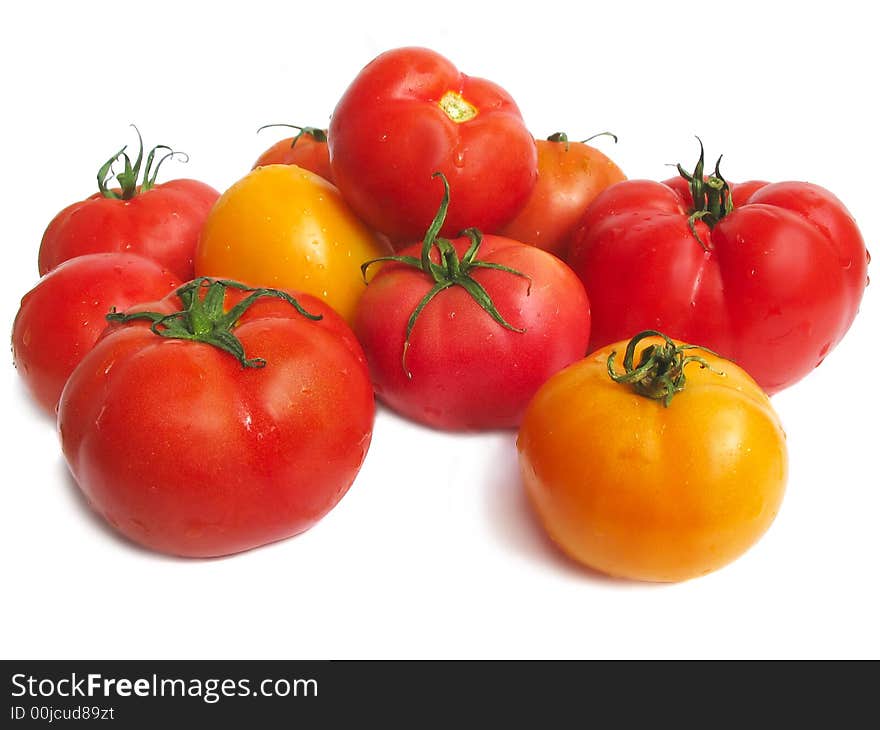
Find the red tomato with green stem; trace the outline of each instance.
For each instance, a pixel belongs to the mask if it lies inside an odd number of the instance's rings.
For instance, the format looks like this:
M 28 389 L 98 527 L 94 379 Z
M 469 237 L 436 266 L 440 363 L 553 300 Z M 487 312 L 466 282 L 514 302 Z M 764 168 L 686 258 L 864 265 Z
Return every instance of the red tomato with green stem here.
M 401 254 L 366 263 L 363 268 L 384 261 L 359 302 L 355 318 L 355 331 L 364 347 L 377 395 L 396 412 L 432 427 L 451 430 L 506 428 L 517 426 L 527 404 L 542 383 L 559 370 L 584 356 L 589 338 L 590 308 L 585 290 L 566 264 L 544 251 L 500 236 L 482 235 L 477 229 L 467 229 L 462 237 L 450 240 L 439 237 L 451 192 L 445 178 L 443 200 L 422 244 L 402 250 Z
M 362 70 L 342 97 L 331 118 L 328 136 L 334 182 L 359 217 L 398 244 L 419 241 L 435 215 L 439 199 L 430 175 L 439 170 L 449 181 L 452 202 L 441 235 L 456 235 L 470 225 L 492 234 L 511 219 L 525 202 L 536 181 L 538 151 L 513 99 L 495 83 L 461 74 L 445 57 L 425 48 L 400 48 L 381 54 Z
M 590 293 L 593 308 L 592 351 L 644 329 L 658 329 L 680 340 L 700 343 L 743 367 L 770 394 L 792 385 L 816 367 L 843 337 L 856 315 L 867 281 L 868 256 L 864 241 L 850 213 L 832 193 L 814 184 L 798 182 L 731 184 L 722 177 L 717 163 L 713 174 L 706 177 L 702 150 L 693 175 L 679 167 L 681 177 L 662 183 L 640 180 L 620 182 L 599 195 L 588 209 L 574 236 L 569 261 Z
M 185 282 L 194 276 L 193 260 L 200 230 L 219 193 L 211 187 L 196 180 L 178 179 L 157 185 L 156 180 L 162 161 L 179 154 L 163 144 L 153 148 L 144 159 L 143 143 L 138 131 L 139 151 L 133 164 L 124 147 L 100 168 L 98 175 L 99 192 L 62 210 L 52 219 L 43 236 L 39 254 L 39 271 L 42 276 L 65 261 L 83 254 L 117 252 L 138 254 L 157 261 Z M 119 188 L 110 188 L 114 162 L 123 162 L 124 169 L 115 175 Z M 159 150 L 165 150 L 164 155 L 156 159 Z
M 107 326 L 105 316 L 112 307 L 125 308 L 165 296 L 183 282 L 156 262 L 134 254 L 118 253 L 105 253 L 80 256 L 65 262 L 44 276 L 34 288 L 24 296 L 13 326 L 12 341 L 14 363 L 28 390 L 43 410 L 54 413 L 64 385 L 78 363 L 91 349 Z
M 314 127 L 302 127 L 290 124 L 270 124 L 259 128 L 258 132 L 271 127 L 288 127 L 299 131 L 295 135 L 278 141 L 261 154 L 252 168 L 273 164 L 297 165 L 314 173 L 328 181 L 333 182 L 332 172 L 330 166 L 327 138 L 327 131 Z
M 601 151 L 585 143 L 600 136 L 611 136 L 617 143 L 617 137 L 609 132 L 603 132 L 581 141 L 570 141 L 565 133 L 556 133 L 544 140 L 537 140 L 538 160 L 538 175 L 537 182 L 526 204 L 502 230 L 501 235 L 533 245 L 561 257 L 567 253 L 570 237 L 591 202 L 598 194 L 611 185 L 626 179 L 619 167 Z
M 345 494 L 361 466 L 370 443 L 374 411 L 373 394 L 362 352 L 344 321 L 318 299 L 271 289 L 251 289 L 232 282 L 197 278 L 156 306 L 109 316 L 115 323 L 71 375 L 59 405 L 59 427 L 63 450 L 73 476 L 95 510 L 126 537 L 150 549 L 181 556 L 208 557 L 234 553 L 301 533 L 322 518 Z

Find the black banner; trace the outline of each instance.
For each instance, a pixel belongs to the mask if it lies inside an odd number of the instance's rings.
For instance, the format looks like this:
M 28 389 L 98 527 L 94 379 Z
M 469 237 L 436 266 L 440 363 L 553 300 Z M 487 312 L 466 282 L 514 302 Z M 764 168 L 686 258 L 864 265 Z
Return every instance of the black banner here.
M 873 695 L 877 678 L 876 664 L 865 664 L 866 671 L 845 681 L 830 665 L 803 678 L 803 668 L 793 673 L 794 664 L 766 664 L 581 662 L 349 661 L 320 662 L 292 661 L 21 661 L 2 661 L 7 702 L 0 726 L 9 728 L 91 723 L 95 727 L 139 728 L 188 727 L 187 722 L 237 728 L 288 727 L 337 727 L 352 720 L 387 722 L 416 729 L 440 721 L 468 728 L 474 714 L 519 724 L 530 718 L 539 728 L 575 727 L 629 727 L 644 719 L 710 728 L 736 720 L 753 724 L 759 716 L 762 724 L 774 717 L 785 723 L 806 710 L 814 721 L 825 716 L 837 727 L 872 716 L 859 713 Z

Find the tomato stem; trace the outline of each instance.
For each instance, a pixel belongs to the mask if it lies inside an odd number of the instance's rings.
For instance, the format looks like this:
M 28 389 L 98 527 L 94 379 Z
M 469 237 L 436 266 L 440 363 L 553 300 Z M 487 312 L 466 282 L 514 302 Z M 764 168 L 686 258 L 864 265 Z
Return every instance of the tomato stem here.
M 406 363 L 412 332 L 419 317 L 431 300 L 441 292 L 453 286 L 461 286 L 488 315 L 504 328 L 519 333 L 526 331 L 510 324 L 500 313 L 485 288 L 471 276 L 471 272 L 478 268 L 499 270 L 526 279 L 528 283 L 527 296 L 531 289 L 531 277 L 519 271 L 503 265 L 478 259 L 477 255 L 482 241 L 482 234 L 477 228 L 469 228 L 461 232 L 460 236 L 466 236 L 472 242 L 460 259 L 452 242 L 438 236 L 446 217 L 450 196 L 448 180 L 442 172 L 435 172 L 431 177 L 439 177 L 444 187 L 444 193 L 437 212 L 428 229 L 423 240 L 420 257 L 400 255 L 386 256 L 369 260 L 360 267 L 365 281 L 368 267 L 380 262 L 395 262 L 417 269 L 433 279 L 434 285 L 420 301 L 408 319 L 402 357 L 402 366 L 408 378 L 413 378 Z M 436 249 L 441 263 L 434 263 L 431 258 L 432 249 Z
M 723 155 L 718 157 L 713 174 L 708 177 L 704 177 L 704 168 L 705 162 L 703 142 L 697 137 L 700 147 L 700 156 L 693 173 L 686 172 L 681 164 L 676 165 L 679 173 L 689 184 L 692 198 L 692 208 L 688 219 L 688 223 L 691 233 L 705 250 L 710 250 L 706 244 L 700 237 L 696 229 L 696 221 L 701 220 L 711 228 L 727 215 L 733 211 L 733 205 L 730 186 L 720 173 L 720 163 Z
M 559 143 L 563 143 L 565 146 L 565 151 L 568 152 L 570 147 L 570 141 L 568 135 L 564 132 L 557 132 L 547 137 L 547 141 Z M 582 144 L 589 142 L 598 137 L 604 136 L 608 136 L 613 139 L 615 144 L 618 143 L 618 138 L 616 134 L 608 131 L 598 133 L 594 134 L 587 138 L 578 142 Z
M 677 344 L 665 334 L 654 330 L 646 330 L 637 334 L 628 342 L 624 356 L 624 373 L 617 373 L 615 366 L 616 351 L 612 351 L 606 361 L 608 373 L 614 382 L 631 386 L 636 393 L 650 399 L 662 401 L 665 407 L 669 407 L 674 396 L 685 389 L 686 379 L 684 369 L 688 363 L 695 362 L 715 373 L 724 376 L 723 372 L 713 369 L 705 359 L 699 356 L 684 354 L 689 350 L 697 349 L 716 355 L 713 351 L 701 346 L 685 344 Z M 659 345 L 652 344 L 642 350 L 638 364 L 634 365 L 635 349 L 640 342 L 649 337 L 661 337 L 665 344 Z
M 166 159 L 176 156 L 181 157 L 183 162 L 188 162 L 189 158 L 186 153 L 174 151 L 168 145 L 158 145 L 149 151 L 143 169 L 143 175 L 139 186 L 138 181 L 140 176 L 144 149 L 142 137 L 137 127 L 132 123 L 138 138 L 139 148 L 136 160 L 132 163 L 126 151 L 126 145 L 110 158 L 100 167 L 97 177 L 100 194 L 107 198 L 114 199 L 129 200 L 139 193 L 146 192 L 155 186 L 159 168 Z M 121 194 L 110 188 L 108 182 L 115 177 L 121 190 Z M 113 165 L 121 159 L 124 163 L 124 169 L 120 172 L 113 172 Z M 157 150 L 167 150 L 167 153 L 160 157 L 153 167 Z
M 147 311 L 128 314 L 117 312 L 114 307 L 106 317 L 107 321 L 122 323 L 143 320 L 151 322 L 151 331 L 160 337 L 194 341 L 209 344 L 234 356 L 244 368 L 262 368 L 267 364 L 264 358 L 247 358 L 243 345 L 233 332 L 241 316 L 259 299 L 270 297 L 280 299 L 290 304 L 302 315 L 311 320 L 320 320 L 323 316 L 310 314 L 290 295 L 283 291 L 267 288 L 253 288 L 234 281 L 199 277 L 177 289 L 175 294 L 181 301 L 183 310 L 169 314 Z M 227 288 L 251 293 L 228 311 L 223 310 Z
M 304 135 L 311 136 L 315 142 L 322 143 L 327 143 L 327 130 L 315 127 L 307 126 L 300 126 L 288 123 L 275 123 L 264 125 L 257 129 L 257 134 L 266 128 L 279 127 L 284 127 L 298 130 L 298 132 L 292 139 L 290 147 L 294 148 L 299 140 Z

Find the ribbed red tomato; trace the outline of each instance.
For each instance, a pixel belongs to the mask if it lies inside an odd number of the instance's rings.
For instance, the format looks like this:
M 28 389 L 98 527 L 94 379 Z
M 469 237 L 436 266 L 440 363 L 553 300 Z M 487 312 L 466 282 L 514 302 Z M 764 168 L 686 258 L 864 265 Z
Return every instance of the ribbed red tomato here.
M 663 183 L 638 180 L 619 182 L 597 197 L 585 214 L 571 247 L 570 262 L 590 294 L 593 311 L 591 351 L 646 329 L 658 329 L 679 340 L 699 343 L 742 366 L 770 394 L 788 387 L 814 369 L 842 338 L 856 315 L 866 285 L 868 257 L 864 241 L 850 213 L 832 193 L 816 185 L 800 182 L 728 184 L 717 169 L 704 179 L 702 152 L 693 176 L 681 170 L 683 176 Z
M 463 74 L 445 57 L 425 48 L 400 48 L 381 54 L 363 69 L 346 91 L 332 115 L 328 134 L 333 180 L 355 212 L 374 229 L 387 234 L 394 244 L 418 242 L 432 220 L 440 198 L 430 176 L 437 170 L 445 174 L 452 192 L 452 204 L 440 235 L 455 236 L 468 225 L 493 234 L 513 216 L 525 202 L 537 177 L 537 150 L 513 99 L 495 83 Z

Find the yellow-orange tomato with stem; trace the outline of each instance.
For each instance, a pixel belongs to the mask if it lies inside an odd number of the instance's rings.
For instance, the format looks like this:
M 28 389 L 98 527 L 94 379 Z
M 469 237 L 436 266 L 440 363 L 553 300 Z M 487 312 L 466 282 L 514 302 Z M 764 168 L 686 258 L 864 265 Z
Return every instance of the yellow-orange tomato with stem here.
M 521 471 L 530 501 L 552 540 L 575 561 L 612 576 L 648 581 L 679 581 L 703 575 L 736 559 L 760 538 L 774 520 L 782 500 L 787 474 L 787 455 L 784 432 L 767 396 L 743 369 L 705 350 L 677 342 L 650 330 L 600 350 L 555 375 L 538 392 L 527 409 L 518 438 Z
M 388 245 L 355 216 L 332 184 L 313 173 L 294 165 L 268 165 L 252 171 L 223 194 L 208 216 L 197 247 L 195 269 L 197 275 L 233 279 L 255 286 L 291 289 L 311 294 L 324 300 L 348 321 L 352 319 L 357 302 L 365 288 L 360 269 L 362 262 L 390 253 Z

